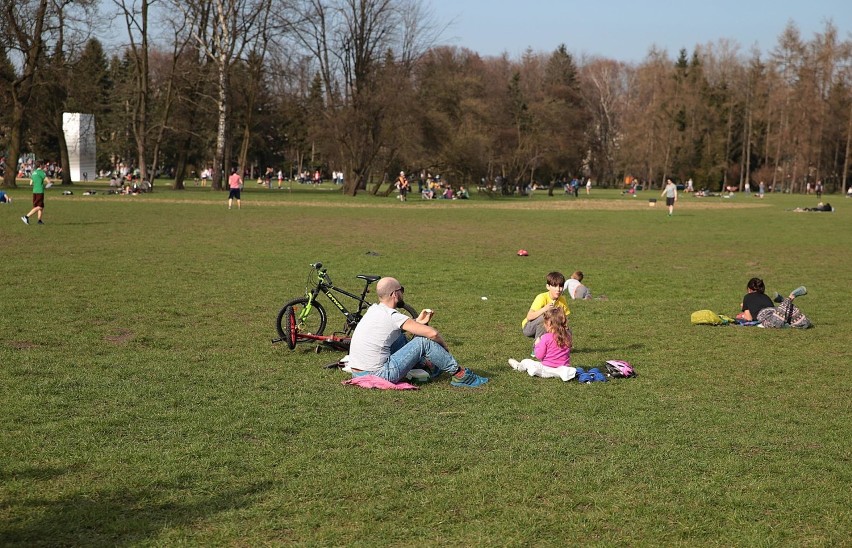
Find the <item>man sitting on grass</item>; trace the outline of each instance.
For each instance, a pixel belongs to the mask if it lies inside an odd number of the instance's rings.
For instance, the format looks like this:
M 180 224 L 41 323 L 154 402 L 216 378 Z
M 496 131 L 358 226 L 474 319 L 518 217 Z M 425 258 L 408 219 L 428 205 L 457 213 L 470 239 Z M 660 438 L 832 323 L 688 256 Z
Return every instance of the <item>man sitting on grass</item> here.
M 429 371 L 432 378 L 436 378 L 445 372 L 452 376 L 451 385 L 458 387 L 478 387 L 488 382 L 488 378 L 477 375 L 469 369 L 460 367 L 448 350 L 445 342 L 437 330 L 428 325 L 434 312 L 425 308 L 415 320 L 398 311 L 397 307 L 404 306 L 404 288 L 396 279 L 387 277 L 379 280 L 375 288 L 380 303 L 372 304 L 353 332 L 349 355 L 349 365 L 356 376 L 368 374 L 377 376 L 393 383 L 400 382 L 415 366 Z M 403 331 L 415 335 L 409 342 Z

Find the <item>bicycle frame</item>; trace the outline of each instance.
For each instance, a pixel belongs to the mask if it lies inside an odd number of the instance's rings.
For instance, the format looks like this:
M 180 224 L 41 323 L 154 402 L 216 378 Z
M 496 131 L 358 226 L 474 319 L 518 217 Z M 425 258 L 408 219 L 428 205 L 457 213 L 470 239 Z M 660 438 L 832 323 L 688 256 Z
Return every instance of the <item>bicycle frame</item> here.
M 310 315 L 312 305 L 318 297 L 320 293 L 324 294 L 345 317 L 346 321 L 347 329 L 352 329 L 360 320 L 363 312 L 371 303 L 366 300 L 366 296 L 369 292 L 369 288 L 373 280 L 364 277 L 365 286 L 360 295 L 348 291 L 334 285 L 327 273 L 326 269 L 322 268 L 322 263 L 316 263 L 311 265 L 317 274 L 317 282 L 313 289 L 307 291 L 306 296 L 308 299 L 308 303 L 300 313 L 299 321 Z M 357 301 L 358 305 L 357 313 L 354 314 L 348 310 L 344 304 L 336 297 L 334 293 L 338 293 Z

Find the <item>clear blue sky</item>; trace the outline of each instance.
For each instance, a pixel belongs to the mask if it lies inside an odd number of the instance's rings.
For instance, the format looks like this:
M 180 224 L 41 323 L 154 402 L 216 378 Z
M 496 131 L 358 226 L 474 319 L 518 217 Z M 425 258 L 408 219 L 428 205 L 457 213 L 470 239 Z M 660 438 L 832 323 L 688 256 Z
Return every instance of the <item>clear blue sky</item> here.
M 425 0 L 440 23 L 451 23 L 440 42 L 470 49 L 486 56 L 496 56 L 505 52 L 515 60 L 529 47 L 538 52 L 551 52 L 562 42 L 575 57 L 585 53 L 627 62 L 640 62 L 653 44 L 675 58 L 682 47 L 691 54 L 695 46 L 726 39 L 738 42 L 742 54 L 747 54 L 754 44 L 765 55 L 776 46 L 778 37 L 791 19 L 796 24 L 804 41 L 824 30 L 824 22 L 830 19 L 838 30 L 839 40 L 852 39 L 852 0 L 636 0 Z

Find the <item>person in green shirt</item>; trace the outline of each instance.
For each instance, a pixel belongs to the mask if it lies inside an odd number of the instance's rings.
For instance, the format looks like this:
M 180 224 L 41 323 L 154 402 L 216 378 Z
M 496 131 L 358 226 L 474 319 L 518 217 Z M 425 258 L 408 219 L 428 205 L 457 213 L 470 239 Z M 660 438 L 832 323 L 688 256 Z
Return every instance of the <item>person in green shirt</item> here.
M 33 214 L 37 214 L 38 224 L 43 224 L 44 197 L 45 183 L 49 186 L 53 183 L 43 170 L 44 162 L 40 161 L 36 163 L 36 168 L 31 175 L 31 181 L 33 192 L 33 208 L 29 213 L 20 219 L 26 224 L 29 224 L 29 219 Z

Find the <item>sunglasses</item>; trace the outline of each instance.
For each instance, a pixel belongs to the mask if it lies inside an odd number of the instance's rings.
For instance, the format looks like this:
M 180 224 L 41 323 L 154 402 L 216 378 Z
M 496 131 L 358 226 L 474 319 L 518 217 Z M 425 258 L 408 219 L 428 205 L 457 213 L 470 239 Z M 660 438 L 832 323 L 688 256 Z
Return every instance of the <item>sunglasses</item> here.
M 403 286 L 399 286 L 401 287 L 393 291 L 395 292 L 400 291 L 398 292 L 403 292 L 405 291 Z

